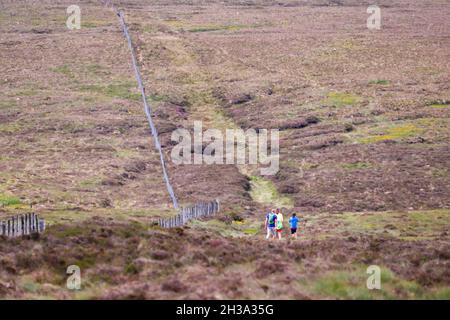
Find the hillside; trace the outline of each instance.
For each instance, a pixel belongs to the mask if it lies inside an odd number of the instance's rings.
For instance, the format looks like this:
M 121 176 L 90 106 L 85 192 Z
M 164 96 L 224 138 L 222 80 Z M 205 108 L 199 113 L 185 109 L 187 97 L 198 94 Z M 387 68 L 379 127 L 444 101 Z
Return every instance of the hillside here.
M 114 12 L 95 1 L 81 1 L 81 30 L 68 30 L 66 9 L 71 1 L 9 2 L 0 5 L 0 150 L 0 219 L 30 211 L 30 205 L 46 222 L 47 230 L 37 238 L 0 239 L 0 298 L 34 298 L 259 299 L 342 299 L 450 298 L 450 208 L 450 110 L 450 48 L 449 2 L 444 0 L 410 1 L 378 1 L 382 14 L 382 29 L 374 31 L 366 27 L 368 1 L 288 1 L 153 1 L 131 0 L 114 2 L 125 14 L 165 155 L 172 184 L 182 206 L 219 198 L 223 207 L 218 217 L 190 222 L 185 227 L 172 230 L 158 228 L 154 220 L 175 215 L 163 181 L 159 158 L 151 137 L 132 68 L 129 50 Z M 176 165 L 171 159 L 171 132 L 182 127 L 192 132 L 194 121 L 202 121 L 204 129 L 280 129 L 280 168 L 274 176 L 261 176 L 257 167 L 250 165 Z M 297 212 L 303 219 L 298 240 L 265 241 L 264 216 L 271 207 L 282 207 L 286 213 Z M 366 290 L 366 267 L 378 264 L 382 270 L 382 290 Z M 67 266 L 78 265 L 82 271 L 82 291 L 66 290 Z

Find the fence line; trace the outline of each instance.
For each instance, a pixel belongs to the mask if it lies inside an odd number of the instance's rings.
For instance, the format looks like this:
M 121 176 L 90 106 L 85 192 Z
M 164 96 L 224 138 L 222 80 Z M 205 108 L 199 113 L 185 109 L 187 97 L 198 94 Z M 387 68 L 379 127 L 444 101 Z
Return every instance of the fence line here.
M 14 216 L 8 219 L 0 221 L 0 236 L 13 237 L 17 237 L 25 235 L 29 235 L 38 233 L 42 233 L 45 229 L 45 220 L 41 219 L 34 213 L 26 213 L 28 214 Z
M 181 209 L 179 213 L 175 216 L 170 218 L 164 219 L 159 219 L 158 224 L 163 228 L 172 228 L 179 227 L 185 224 L 192 219 L 196 219 L 201 217 L 214 215 L 219 212 L 220 208 L 220 202 L 216 198 L 216 200 L 209 202 L 198 203 L 192 206 L 186 207 Z
M 161 145 L 159 139 L 157 129 L 153 121 L 151 106 L 148 104 L 144 86 L 141 75 L 132 41 L 125 20 L 123 12 L 117 9 L 111 0 L 99 0 L 103 5 L 112 9 L 118 17 L 131 54 L 131 59 L 135 75 L 142 98 L 145 113 L 154 139 L 154 143 L 160 157 L 160 161 L 167 190 L 173 203 L 175 209 L 179 209 L 178 201 L 171 184 L 167 170 Z M 182 225 L 191 219 L 214 214 L 219 211 L 219 200 L 206 203 L 199 203 L 187 208 L 182 208 L 179 214 L 175 217 L 159 221 L 159 224 L 164 227 L 173 227 Z
M 118 17 L 121 25 L 122 30 L 127 41 L 128 45 L 131 55 L 131 59 L 139 89 L 141 93 L 142 99 L 144 105 L 144 109 L 151 131 L 154 141 L 155 147 L 159 153 L 161 166 L 162 167 L 163 175 L 167 190 L 170 196 L 173 203 L 175 209 L 178 209 L 178 202 L 169 178 L 165 163 L 164 156 L 161 145 L 159 139 L 157 129 L 153 122 L 151 106 L 148 104 L 143 83 L 140 72 L 131 38 L 128 31 L 128 28 L 125 21 L 124 16 L 122 11 L 117 9 L 114 5 L 110 0 L 99 0 L 106 6 L 110 6 L 114 11 Z

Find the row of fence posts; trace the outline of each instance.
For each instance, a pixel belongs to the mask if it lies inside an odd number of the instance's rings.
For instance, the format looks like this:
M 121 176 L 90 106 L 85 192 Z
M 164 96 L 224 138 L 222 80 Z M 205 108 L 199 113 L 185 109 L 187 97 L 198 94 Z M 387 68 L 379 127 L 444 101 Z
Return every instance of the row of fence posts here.
M 213 215 L 219 212 L 220 208 L 219 200 L 215 200 L 210 202 L 202 203 L 198 203 L 192 206 L 186 207 L 181 209 L 179 214 L 173 217 L 165 219 L 159 219 L 158 224 L 163 228 L 173 228 L 182 226 L 190 220 Z
M 14 216 L 8 219 L 0 221 L 0 236 L 11 237 L 17 237 L 25 235 L 29 235 L 38 233 L 42 233 L 45 229 L 45 221 L 39 218 L 37 214 L 33 213 L 26 213 L 28 214 Z

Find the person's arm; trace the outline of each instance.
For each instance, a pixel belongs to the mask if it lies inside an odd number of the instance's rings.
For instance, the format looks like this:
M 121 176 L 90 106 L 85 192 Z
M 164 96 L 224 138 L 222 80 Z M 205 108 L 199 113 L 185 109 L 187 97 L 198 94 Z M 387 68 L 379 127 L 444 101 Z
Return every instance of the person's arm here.
M 268 226 L 268 218 L 266 215 L 265 223 L 264 226 L 266 230 Z

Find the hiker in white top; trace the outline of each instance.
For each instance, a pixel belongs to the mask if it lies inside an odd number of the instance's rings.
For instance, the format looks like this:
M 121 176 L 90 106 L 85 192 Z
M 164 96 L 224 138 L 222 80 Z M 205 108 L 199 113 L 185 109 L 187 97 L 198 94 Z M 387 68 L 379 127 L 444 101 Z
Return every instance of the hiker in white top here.
M 276 230 L 278 237 L 279 241 L 280 240 L 282 239 L 283 221 L 283 217 L 282 213 L 280 209 L 277 209 L 276 211 L 277 215 L 276 224 Z

